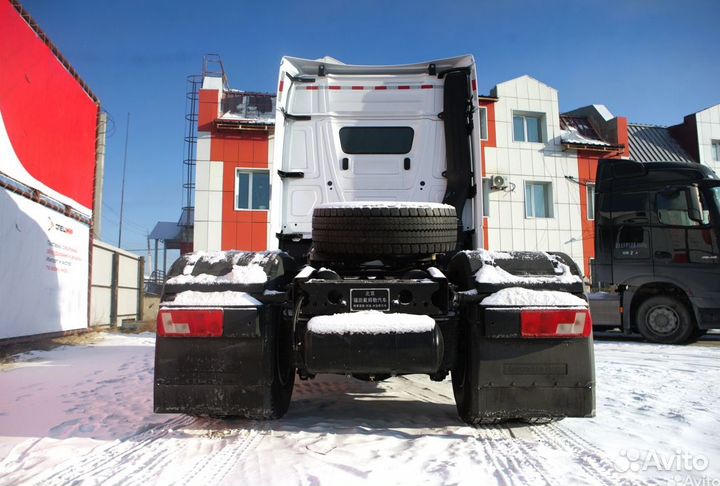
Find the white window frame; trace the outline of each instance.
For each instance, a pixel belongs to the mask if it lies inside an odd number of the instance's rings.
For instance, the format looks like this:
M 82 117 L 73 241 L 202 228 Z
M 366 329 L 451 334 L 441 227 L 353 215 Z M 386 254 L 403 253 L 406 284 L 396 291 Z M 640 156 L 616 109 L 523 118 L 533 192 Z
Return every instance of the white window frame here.
M 595 198 L 595 183 L 586 183 L 586 197 L 587 197 L 586 201 L 587 207 L 586 206 L 587 213 L 586 218 L 591 221 L 594 220 Z M 590 195 L 592 190 L 592 196 Z
M 711 156 L 713 161 L 720 162 L 720 140 L 712 140 L 711 143 Z
M 525 181 L 524 186 L 525 210 L 525 217 L 528 219 L 553 219 L 555 214 L 554 208 L 552 182 L 548 181 Z M 529 185 L 544 185 L 547 189 L 546 196 L 547 212 L 546 210 L 547 216 L 535 216 L 534 204 L 535 198 L 531 196 L 528 200 L 527 195 L 527 191 Z M 531 215 L 529 209 L 533 210 Z
M 527 143 L 544 143 L 546 139 L 546 114 L 541 112 L 512 111 L 512 130 L 513 134 L 512 137 L 514 142 Z M 528 141 L 528 128 L 527 119 L 530 118 L 539 120 L 539 141 Z M 523 140 L 517 140 L 515 137 L 515 117 L 521 117 L 523 121 Z
M 489 131 L 487 113 L 487 107 L 481 106 L 479 109 L 480 131 L 480 141 L 487 141 L 489 137 Z M 483 127 L 485 132 L 483 135 Z
M 490 218 L 490 200 L 489 196 L 491 191 L 492 178 L 488 177 L 482 177 L 483 202 L 483 218 Z
M 234 190 L 234 198 L 233 203 L 235 211 L 269 211 L 270 201 L 270 196 L 268 200 L 268 209 L 252 209 L 253 185 L 253 178 L 255 173 L 267 173 L 269 177 L 269 169 L 241 168 L 239 167 L 235 169 Z M 241 173 L 249 174 L 248 185 L 249 183 L 248 192 L 248 208 L 240 208 L 238 205 L 239 188 L 238 179 L 238 175 Z

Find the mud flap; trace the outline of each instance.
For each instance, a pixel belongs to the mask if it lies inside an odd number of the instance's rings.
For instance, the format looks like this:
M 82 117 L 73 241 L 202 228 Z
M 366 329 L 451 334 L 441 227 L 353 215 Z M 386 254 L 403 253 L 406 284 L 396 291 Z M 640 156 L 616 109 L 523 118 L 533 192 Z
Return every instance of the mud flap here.
M 248 326 L 248 315 L 231 314 L 225 327 L 226 331 L 234 326 L 243 330 L 218 338 L 193 338 L 157 337 L 155 362 L 154 411 L 158 413 L 184 413 L 195 415 L 265 417 L 271 415 L 275 357 L 274 337 L 276 325 L 273 321 L 274 309 L 260 307 L 255 313 L 254 326 Z
M 482 303 L 485 298 L 504 288 L 515 287 L 563 292 L 582 298 L 583 288 L 578 268 L 567 255 L 560 253 L 551 254 L 539 252 L 503 252 L 498 259 L 489 253 L 475 251 L 458 253 L 449 263 L 448 278 L 462 291 L 457 294 L 462 316 L 462 340 L 453 374 L 453 384 L 459 415 L 469 423 L 480 423 L 486 420 L 564 417 L 590 417 L 595 415 L 595 383 L 593 342 L 591 332 L 567 336 L 554 329 L 551 334 L 522 333 L 522 311 L 533 307 L 529 304 L 501 305 L 486 308 Z M 477 279 L 477 273 L 486 265 L 492 265 L 506 273 L 505 280 Z M 534 308 L 551 314 L 566 309 L 561 304 Z M 587 312 L 584 305 L 580 312 Z
M 469 355 L 469 368 L 473 389 L 471 406 L 476 417 L 505 419 L 543 417 L 591 417 L 595 415 L 595 389 L 593 363 L 592 339 L 540 340 L 481 338 L 473 339 L 474 349 Z
M 184 255 L 174 263 L 169 276 L 171 282 L 164 286 L 161 311 L 172 316 L 172 312 L 184 313 L 211 311 L 222 315 L 221 334 L 214 333 L 190 332 L 187 321 L 177 322 L 177 329 L 168 334 L 167 327 L 156 338 L 154 385 L 154 412 L 159 413 L 184 413 L 192 415 L 235 416 L 257 419 L 277 418 L 287 411 L 294 378 L 294 370 L 291 365 L 291 346 L 285 322 L 282 317 L 282 307 L 286 297 L 282 291 L 295 271 L 296 264 L 288 255 L 280 252 L 219 252 L 206 255 Z M 223 306 L 204 304 L 189 307 L 175 301 L 177 295 L 188 290 L 212 293 L 231 291 L 246 293 L 248 302 Z M 247 283 L 233 282 L 232 278 L 214 281 L 211 277 L 222 277 L 247 266 L 255 266 L 266 274 L 268 280 L 250 279 Z M 201 274 L 212 283 L 192 280 Z M 164 321 L 158 325 L 169 325 Z

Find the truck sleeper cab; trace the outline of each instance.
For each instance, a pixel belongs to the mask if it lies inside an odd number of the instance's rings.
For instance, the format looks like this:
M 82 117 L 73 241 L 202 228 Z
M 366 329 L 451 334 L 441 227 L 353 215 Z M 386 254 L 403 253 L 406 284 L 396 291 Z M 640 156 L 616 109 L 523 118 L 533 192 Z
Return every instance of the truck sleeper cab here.
M 638 332 L 649 341 L 672 344 L 685 343 L 700 337 L 709 329 L 720 328 L 720 251 L 718 244 L 720 225 L 720 181 L 712 170 L 699 164 L 668 162 L 642 163 L 624 160 L 603 160 L 598 167 L 596 193 L 596 254 L 592 269 L 593 292 L 590 296 L 595 326 L 607 328 L 619 327 L 626 333 Z
M 322 373 L 346 374 L 362 379 L 381 380 L 400 374 L 421 373 L 441 381 L 451 374 L 458 414 L 471 424 L 511 419 L 544 419 L 594 415 L 594 374 L 590 317 L 578 267 L 565 254 L 538 252 L 489 252 L 482 249 L 482 218 L 481 169 L 475 64 L 471 55 L 419 64 L 396 66 L 349 66 L 328 58 L 314 61 L 287 57 L 280 64 L 270 218 L 278 248 L 264 253 L 226 252 L 185 254 L 172 266 L 163 293 L 156 350 L 155 411 L 268 418 L 281 417 L 289 407 L 295 377 L 309 380 Z

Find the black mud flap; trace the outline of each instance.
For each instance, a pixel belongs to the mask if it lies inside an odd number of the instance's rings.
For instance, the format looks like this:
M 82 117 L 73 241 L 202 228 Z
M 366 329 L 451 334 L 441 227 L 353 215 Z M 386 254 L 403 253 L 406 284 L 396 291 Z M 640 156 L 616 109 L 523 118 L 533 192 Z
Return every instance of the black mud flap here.
M 209 334 L 205 337 L 173 334 L 159 333 L 156 340 L 154 384 L 154 411 L 158 413 L 184 413 L 192 415 L 235 416 L 257 419 L 277 418 L 286 412 L 289 403 L 294 377 L 289 329 L 282 317 L 282 307 L 287 296 L 283 291 L 295 271 L 296 264 L 287 254 L 275 251 L 258 253 L 231 251 L 205 255 L 190 254 L 181 256 L 172 266 L 169 283 L 164 286 L 161 312 L 185 311 L 189 307 L 176 303 L 176 296 L 183 291 L 214 292 L 234 291 L 247 293 L 257 304 L 214 306 L 208 305 L 208 310 L 222 310 L 222 335 Z M 209 283 L 193 278 L 200 275 L 219 277 L 230 274 L 236 267 L 257 266 L 268 277 L 264 283 L 259 283 L 261 279 L 235 282 L 229 278 Z M 205 304 L 191 308 L 195 312 L 202 312 Z
M 272 367 L 266 362 L 269 357 L 264 351 L 264 344 L 261 339 L 225 338 L 158 338 L 156 344 L 155 382 L 154 391 L 154 412 L 159 413 L 183 413 L 193 415 L 228 416 L 264 416 L 268 414 L 271 397 Z
M 550 417 L 591 417 L 595 415 L 595 388 L 593 362 L 592 338 L 557 340 L 542 340 L 481 338 L 476 341 L 476 352 L 470 354 L 469 372 L 474 375 L 470 382 L 475 384 L 470 405 L 474 416 L 485 419 L 543 418 Z
M 454 391 L 459 414 L 467 422 L 476 424 L 494 420 L 575 417 L 592 417 L 595 413 L 595 383 L 593 341 L 590 332 L 575 336 L 547 336 L 523 335 L 521 314 L 525 307 L 518 305 L 484 307 L 481 301 L 499 290 L 510 287 L 560 291 L 583 298 L 583 287 L 578 268 L 568 256 L 562 253 L 522 252 L 505 252 L 501 255 L 480 251 L 460 252 L 450 261 L 447 277 L 461 290 L 456 297 L 461 306 L 462 324 L 462 338 L 457 360 L 452 373 Z M 506 281 L 478 280 L 476 274 L 485 265 L 492 265 L 510 275 Z M 569 306 L 551 306 L 543 309 L 549 311 L 576 310 Z
M 227 309 L 224 314 L 224 332 L 222 337 L 157 337 L 155 357 L 154 412 L 159 413 L 185 413 L 193 415 L 240 416 L 257 418 L 268 417 L 272 412 L 275 371 L 275 339 L 278 311 L 272 307 L 262 306 L 258 308 Z

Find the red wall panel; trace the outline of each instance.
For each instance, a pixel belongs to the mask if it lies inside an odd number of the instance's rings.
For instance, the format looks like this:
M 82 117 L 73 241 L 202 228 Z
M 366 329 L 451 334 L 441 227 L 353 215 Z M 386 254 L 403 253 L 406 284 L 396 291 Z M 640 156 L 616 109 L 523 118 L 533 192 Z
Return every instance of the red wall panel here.
M 219 115 L 219 90 L 208 90 L 200 89 L 199 94 L 198 131 L 211 131 L 213 122 Z
M 228 133 L 215 131 L 211 140 L 211 160 L 223 160 L 223 178 L 222 231 L 221 243 L 223 251 L 233 249 L 251 251 L 261 251 L 267 249 L 267 235 L 268 211 L 236 211 L 234 206 L 235 174 L 237 168 L 254 169 L 268 169 L 268 144 L 267 133 L 251 131 Z

